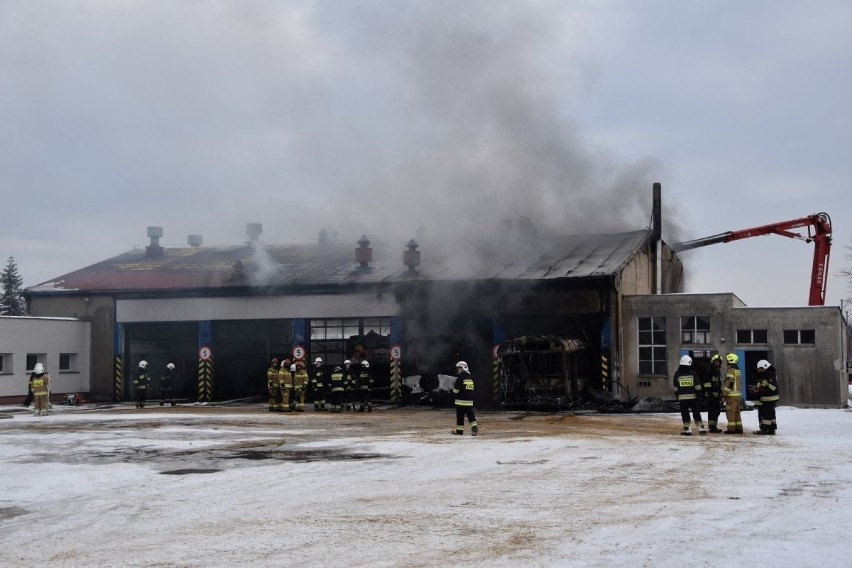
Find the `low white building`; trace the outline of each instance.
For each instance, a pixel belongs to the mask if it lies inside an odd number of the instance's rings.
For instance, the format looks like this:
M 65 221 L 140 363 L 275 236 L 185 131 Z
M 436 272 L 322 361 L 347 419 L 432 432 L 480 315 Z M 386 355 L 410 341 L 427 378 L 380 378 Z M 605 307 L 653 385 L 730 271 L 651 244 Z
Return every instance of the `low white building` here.
M 0 401 L 11 402 L 27 396 L 29 377 L 36 363 L 42 363 L 53 380 L 52 395 L 61 395 L 67 393 L 85 393 L 90 391 L 91 323 L 73 318 L 0 316 Z

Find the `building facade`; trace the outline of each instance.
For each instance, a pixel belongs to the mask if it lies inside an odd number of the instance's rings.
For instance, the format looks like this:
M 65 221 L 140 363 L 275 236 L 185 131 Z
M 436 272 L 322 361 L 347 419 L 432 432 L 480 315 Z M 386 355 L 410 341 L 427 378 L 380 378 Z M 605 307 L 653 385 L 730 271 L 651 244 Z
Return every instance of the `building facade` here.
M 18 401 L 27 395 L 29 377 L 37 363 L 41 363 L 52 378 L 52 395 L 69 393 L 86 393 L 90 391 L 90 353 L 91 326 L 89 322 L 72 318 L 0 316 L 0 401 Z
M 757 362 L 764 358 L 777 368 L 782 404 L 806 407 L 843 408 L 847 402 L 847 367 L 848 340 L 846 323 L 839 307 L 818 307 L 750 308 L 734 294 L 684 294 L 627 296 L 623 301 L 624 365 L 622 379 L 632 395 L 672 399 L 671 378 L 682 355 L 689 354 L 699 365 L 708 363 L 713 354 L 738 354 L 745 385 L 755 382 Z
M 315 245 L 264 245 L 256 238 L 236 247 L 160 247 L 157 240 L 163 231 L 154 229 L 151 244 L 26 290 L 30 314 L 75 317 L 91 324 L 91 399 L 131 400 L 132 371 L 143 358 L 156 386 L 158 374 L 169 362 L 176 364 L 175 390 L 178 397 L 194 400 L 221 400 L 260 395 L 265 392 L 265 372 L 271 358 L 321 358 L 329 369 L 347 359 L 369 359 L 379 399 L 399 400 L 403 375 L 453 374 L 456 360 L 467 360 L 477 378 L 476 403 L 482 406 L 499 406 L 501 393 L 494 367 L 495 347 L 508 338 L 541 333 L 585 340 L 595 361 L 586 382 L 608 390 L 619 385 L 622 300 L 624 295 L 679 291 L 684 278 L 680 262 L 667 246 L 655 241 L 650 230 L 602 235 L 530 236 L 507 234 L 507 238 L 520 240 L 511 247 L 496 247 L 490 242 L 462 261 L 453 254 L 421 253 L 413 240 L 405 247 L 372 246 L 365 236 L 352 247 L 330 243 L 322 235 Z

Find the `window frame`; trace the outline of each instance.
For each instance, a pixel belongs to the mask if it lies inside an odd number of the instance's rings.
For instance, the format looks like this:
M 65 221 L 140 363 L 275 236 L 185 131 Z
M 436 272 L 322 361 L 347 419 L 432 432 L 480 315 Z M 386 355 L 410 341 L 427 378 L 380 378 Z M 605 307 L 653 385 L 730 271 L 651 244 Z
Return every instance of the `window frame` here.
M 680 316 L 680 333 L 681 343 L 685 345 L 710 345 L 711 324 L 709 316 L 690 315 L 692 316 Z M 699 322 L 706 323 L 706 329 L 699 327 Z M 689 320 L 691 320 L 691 326 L 688 325 Z M 703 342 L 698 340 L 703 338 Z
M 667 366 L 667 318 L 663 316 L 637 317 L 637 358 L 639 375 L 664 376 L 668 375 Z M 643 350 L 651 357 L 643 357 Z M 662 339 L 662 343 L 658 342 Z

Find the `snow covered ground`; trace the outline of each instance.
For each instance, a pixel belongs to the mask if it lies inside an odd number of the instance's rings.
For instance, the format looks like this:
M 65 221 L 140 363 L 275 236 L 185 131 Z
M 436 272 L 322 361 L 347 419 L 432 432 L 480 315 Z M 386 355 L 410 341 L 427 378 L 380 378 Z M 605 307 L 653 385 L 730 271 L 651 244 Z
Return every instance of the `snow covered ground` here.
M 480 437 L 451 437 L 452 409 L 381 409 L 371 414 L 269 414 L 259 405 L 228 407 L 198 406 L 136 410 L 123 406 L 56 407 L 51 416 L 38 418 L 18 407 L 0 407 L 0 475 L 0 566 L 313 566 L 490 567 L 545 566 L 668 567 L 701 566 L 794 567 L 852 566 L 852 411 L 779 408 L 777 437 L 712 435 L 681 437 L 679 415 L 591 415 L 479 412 Z M 757 427 L 756 412 L 743 413 L 748 433 Z

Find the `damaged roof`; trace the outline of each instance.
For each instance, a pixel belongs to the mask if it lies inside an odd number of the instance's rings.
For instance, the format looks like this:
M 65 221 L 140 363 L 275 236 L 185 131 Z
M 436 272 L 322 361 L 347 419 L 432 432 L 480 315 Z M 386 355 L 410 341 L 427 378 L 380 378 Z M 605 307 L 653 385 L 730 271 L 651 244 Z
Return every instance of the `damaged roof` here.
M 120 292 L 166 290 L 219 289 L 253 286 L 289 287 L 321 287 L 413 281 L 482 280 L 542 280 L 599 278 L 617 275 L 648 242 L 649 234 L 647 229 L 617 234 L 541 237 L 521 248 L 506 250 L 493 244 L 489 247 L 465 250 L 461 247 L 452 254 L 438 254 L 427 247 L 422 252 L 422 264 L 414 271 L 403 265 L 403 247 L 372 246 L 372 259 L 364 269 L 355 260 L 355 246 L 321 244 L 291 245 L 264 244 L 257 241 L 240 246 L 220 247 L 186 247 L 164 248 L 161 255 L 146 255 L 146 248 L 138 248 L 29 288 L 28 294 L 45 294 L 71 292 Z

